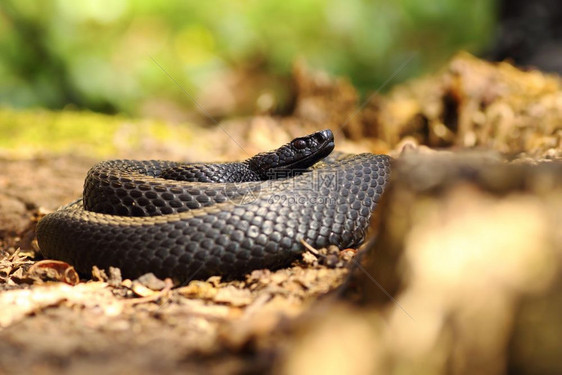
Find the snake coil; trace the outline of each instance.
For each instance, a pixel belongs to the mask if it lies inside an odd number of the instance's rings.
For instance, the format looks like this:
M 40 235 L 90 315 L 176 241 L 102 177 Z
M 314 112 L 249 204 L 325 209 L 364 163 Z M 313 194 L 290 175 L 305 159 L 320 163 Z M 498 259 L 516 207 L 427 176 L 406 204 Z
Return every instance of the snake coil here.
M 89 274 L 94 265 L 102 268 L 119 267 L 124 277 L 135 278 L 150 271 L 160 278 L 170 277 L 184 283 L 192 279 L 203 279 L 213 275 L 239 277 L 254 269 L 265 268 L 273 269 L 290 265 L 303 251 L 302 240 L 317 248 L 333 245 L 343 248 L 358 246 L 364 239 L 370 218 L 390 177 L 390 159 L 387 155 L 331 153 L 334 147 L 333 134 L 329 129 L 294 140 L 274 151 L 259 154 L 245 161 L 233 163 L 181 163 L 166 161 L 144 161 L 116 160 L 99 163 L 89 171 L 85 182 L 83 198 L 45 216 L 37 225 L 37 238 L 42 254 L 48 258 L 60 259 L 74 265 L 79 272 Z

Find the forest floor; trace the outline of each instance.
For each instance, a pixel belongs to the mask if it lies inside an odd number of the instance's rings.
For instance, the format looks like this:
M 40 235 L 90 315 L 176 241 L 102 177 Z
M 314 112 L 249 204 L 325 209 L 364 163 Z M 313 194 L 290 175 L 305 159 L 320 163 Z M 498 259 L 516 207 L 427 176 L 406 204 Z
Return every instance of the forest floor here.
M 295 105 L 288 116 L 261 115 L 221 122 L 217 127 L 199 127 L 78 112 L 0 110 L 0 131 L 11 139 L 0 150 L 0 374 L 104 374 L 257 373 L 441 373 L 445 372 L 495 374 L 514 369 L 522 373 L 562 371 L 557 354 L 562 346 L 562 234 L 562 80 L 536 71 L 521 71 L 506 63 L 490 64 L 460 53 L 439 73 L 398 86 L 385 96 L 373 94 L 363 106 L 354 88 L 346 81 L 295 67 Z M 45 214 L 81 196 L 84 176 L 91 165 L 105 158 L 163 159 L 195 161 L 238 160 L 279 146 L 293 138 L 327 127 L 335 131 L 337 149 L 350 152 L 387 153 L 396 158 L 391 185 L 374 217 L 367 243 L 362 249 L 308 251 L 289 268 L 274 271 L 256 270 L 241 280 L 224 282 L 218 276 L 179 287 L 150 275 L 134 280 L 122 279 L 119 272 L 95 272 L 92 279 L 80 279 L 68 265 L 42 259 L 34 237 L 35 224 Z M 75 124 L 93 129 L 83 140 Z

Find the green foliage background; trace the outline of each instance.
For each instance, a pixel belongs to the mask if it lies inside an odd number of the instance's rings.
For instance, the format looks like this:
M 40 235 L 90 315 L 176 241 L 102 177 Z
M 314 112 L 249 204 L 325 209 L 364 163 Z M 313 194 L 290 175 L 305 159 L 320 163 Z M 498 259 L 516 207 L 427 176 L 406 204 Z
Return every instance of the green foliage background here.
M 1 0 L 0 5 L 0 105 L 19 108 L 32 107 L 63 108 L 69 105 L 105 112 L 120 112 L 137 116 L 150 98 L 160 98 L 184 107 L 193 105 L 155 62 L 159 64 L 186 90 L 196 96 L 211 79 L 256 61 L 265 74 L 278 77 L 287 77 L 296 58 L 304 58 L 310 66 L 348 77 L 364 92 L 376 90 L 388 80 L 393 84 L 418 74 L 436 69 L 459 48 L 478 53 L 489 44 L 494 26 L 495 0 L 371 0 L 274 0 L 160 1 L 146 0 Z

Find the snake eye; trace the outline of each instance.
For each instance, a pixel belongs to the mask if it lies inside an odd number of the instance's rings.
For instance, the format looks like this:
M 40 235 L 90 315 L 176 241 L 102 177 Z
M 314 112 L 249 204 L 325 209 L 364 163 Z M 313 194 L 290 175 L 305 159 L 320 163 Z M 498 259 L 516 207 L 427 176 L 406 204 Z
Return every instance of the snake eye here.
M 299 150 L 303 149 L 307 147 L 307 143 L 305 140 L 301 139 L 296 139 L 298 140 L 293 141 L 292 145 L 297 149 Z

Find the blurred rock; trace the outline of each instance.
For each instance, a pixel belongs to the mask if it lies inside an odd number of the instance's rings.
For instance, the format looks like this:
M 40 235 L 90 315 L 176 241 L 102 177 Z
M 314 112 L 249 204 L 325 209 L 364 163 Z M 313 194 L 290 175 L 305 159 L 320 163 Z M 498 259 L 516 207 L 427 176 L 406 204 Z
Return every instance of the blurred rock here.
M 546 162 L 535 165 L 525 162 L 509 163 L 501 160 L 496 154 L 462 153 L 430 153 L 408 152 L 395 162 L 391 185 L 379 207 L 378 238 L 366 255 L 364 267 L 356 270 L 351 284 L 362 287 L 362 301 L 387 323 L 372 331 L 372 335 L 383 343 L 384 357 L 373 357 L 377 369 L 383 366 L 387 372 L 419 373 L 500 374 L 508 370 L 523 373 L 560 373 L 558 358 L 562 320 L 561 264 L 562 254 L 562 163 Z

